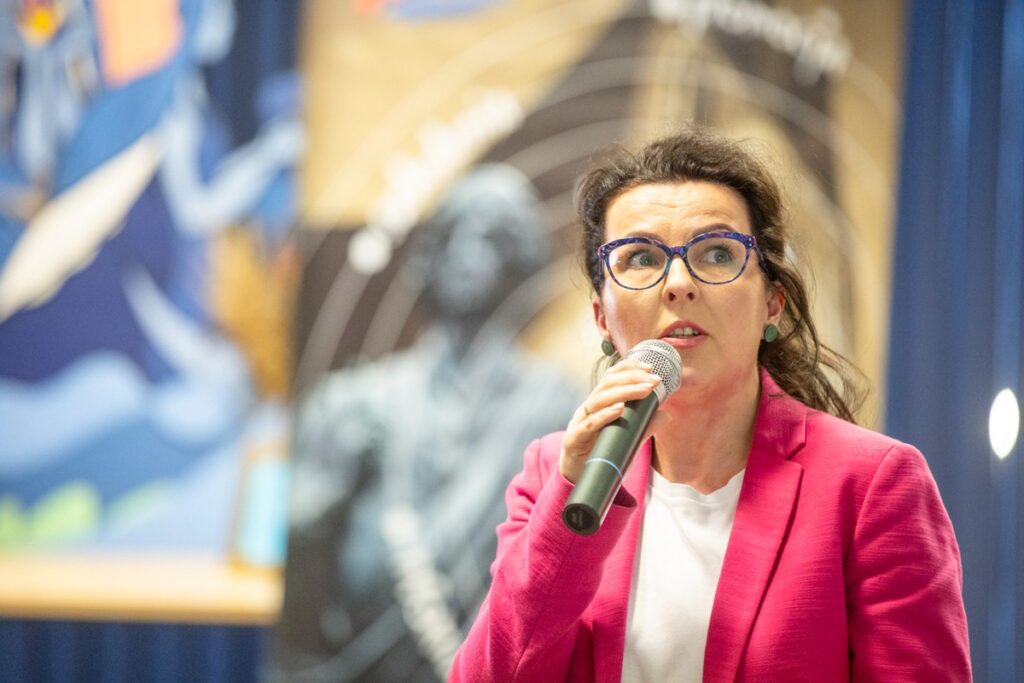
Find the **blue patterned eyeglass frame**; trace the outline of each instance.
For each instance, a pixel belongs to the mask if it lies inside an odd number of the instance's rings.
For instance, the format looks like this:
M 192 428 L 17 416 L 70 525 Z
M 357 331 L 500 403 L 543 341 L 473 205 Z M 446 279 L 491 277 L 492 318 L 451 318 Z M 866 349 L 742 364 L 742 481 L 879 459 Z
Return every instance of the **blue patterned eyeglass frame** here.
M 749 261 L 749 256 L 752 249 L 756 253 L 760 267 L 764 273 L 768 273 L 767 265 L 753 235 L 731 231 L 716 231 L 697 235 L 682 246 L 670 247 L 652 238 L 640 237 L 626 237 L 603 244 L 598 248 L 597 253 L 609 275 L 616 284 L 622 288 L 637 291 L 651 288 L 662 282 L 669 272 L 674 255 L 678 255 L 693 278 L 706 284 L 716 285 L 727 284 L 734 281 L 742 275 Z M 726 238 L 738 241 L 746 247 L 744 263 L 735 276 L 729 280 L 715 283 L 706 281 L 696 274 L 688 261 L 687 252 L 694 245 L 710 238 Z M 616 248 L 624 245 L 637 243 L 650 245 L 660 248 L 666 255 L 665 267 L 659 278 L 646 287 L 630 287 L 619 282 L 611 271 L 610 254 Z

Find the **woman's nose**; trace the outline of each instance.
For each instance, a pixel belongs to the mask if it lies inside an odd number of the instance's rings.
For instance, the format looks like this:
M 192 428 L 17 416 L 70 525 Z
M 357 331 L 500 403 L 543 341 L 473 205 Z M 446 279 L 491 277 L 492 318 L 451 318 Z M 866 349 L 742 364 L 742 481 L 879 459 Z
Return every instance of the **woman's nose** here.
M 698 288 L 698 284 L 689 271 L 681 256 L 673 255 L 668 272 L 665 277 L 663 288 L 663 298 L 670 302 L 675 301 L 680 298 L 692 301 L 696 299 Z

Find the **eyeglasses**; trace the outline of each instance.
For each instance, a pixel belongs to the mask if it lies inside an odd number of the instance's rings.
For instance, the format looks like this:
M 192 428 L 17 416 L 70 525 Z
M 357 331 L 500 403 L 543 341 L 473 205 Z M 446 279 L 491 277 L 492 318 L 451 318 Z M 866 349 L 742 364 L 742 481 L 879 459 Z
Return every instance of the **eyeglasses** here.
M 726 284 L 738 278 L 744 272 L 752 248 L 763 271 L 767 272 L 765 261 L 758 247 L 754 236 L 730 231 L 718 231 L 699 234 L 682 246 L 670 247 L 656 240 L 644 237 L 629 237 L 611 241 L 598 248 L 598 253 L 613 280 L 621 287 L 633 290 L 643 290 L 654 286 L 663 280 L 669 272 L 673 256 L 678 255 L 694 278 L 707 284 Z

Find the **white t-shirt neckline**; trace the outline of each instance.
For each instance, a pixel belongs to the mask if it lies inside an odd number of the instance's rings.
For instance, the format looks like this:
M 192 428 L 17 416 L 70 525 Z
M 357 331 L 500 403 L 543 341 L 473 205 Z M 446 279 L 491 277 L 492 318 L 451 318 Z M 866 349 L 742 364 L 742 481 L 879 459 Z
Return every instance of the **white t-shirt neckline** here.
M 622 677 L 623 683 L 698 682 L 702 680 L 704 654 L 711 612 L 745 471 L 741 470 L 719 489 L 705 495 L 689 485 L 668 481 L 651 467 L 645 499 L 644 515 L 634 566 L 627 621 Z

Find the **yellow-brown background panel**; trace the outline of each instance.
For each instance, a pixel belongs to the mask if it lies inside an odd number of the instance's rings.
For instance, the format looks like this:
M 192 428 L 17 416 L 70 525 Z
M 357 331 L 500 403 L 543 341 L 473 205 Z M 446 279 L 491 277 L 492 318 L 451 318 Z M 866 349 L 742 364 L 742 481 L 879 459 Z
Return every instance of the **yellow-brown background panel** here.
M 308 226 L 355 225 L 365 220 L 368 203 L 384 189 L 381 163 L 397 153 L 415 153 L 419 128 L 429 120 L 447 121 L 491 88 L 512 92 L 527 110 L 561 71 L 567 68 L 601 36 L 608 23 L 626 6 L 622 0 L 516 0 L 448 20 L 405 21 L 357 14 L 351 3 L 332 0 L 311 0 L 307 3 L 303 57 L 309 88 L 307 123 L 312 143 L 302 169 L 303 195 L 301 212 Z
M 571 79 L 600 48 L 616 18 L 639 22 L 650 7 L 644 3 L 508 1 L 453 20 L 409 22 L 358 15 L 349 4 L 315 0 L 307 8 L 304 59 L 310 86 L 308 121 L 312 143 L 302 172 L 304 225 L 313 228 L 361 228 L 371 203 L 385 191 L 384 165 L 397 154 L 420 154 L 418 134 L 427 121 L 450 122 L 490 88 L 512 92 L 523 107 L 524 129 L 534 120 L 544 120 L 551 130 L 516 130 L 483 156 L 527 166 L 545 149 L 578 171 L 591 141 L 581 128 L 598 122 L 553 114 L 561 86 L 600 88 L 593 75 L 606 73 L 607 95 L 622 97 L 612 86 L 623 75 L 612 67 L 632 60 L 624 87 L 635 96 L 621 127 L 621 140 L 634 141 L 670 129 L 681 120 L 698 118 L 737 136 L 754 136 L 766 141 L 790 201 L 797 262 L 811 275 L 817 319 L 825 342 L 846 353 L 864 370 L 874 390 L 860 417 L 865 424 L 878 424 L 887 328 L 889 277 L 902 42 L 903 3 L 853 1 L 830 3 L 841 22 L 841 36 L 850 43 L 851 60 L 841 73 L 828 75 L 816 87 L 793 82 L 791 57 L 771 48 L 758 36 L 733 35 L 713 25 L 703 34 L 649 18 L 632 55 L 612 50 L 588 75 L 589 85 Z M 585 283 L 568 273 L 543 311 L 534 317 L 523 342 L 581 372 L 592 356 L 566 351 L 566 347 L 595 341 L 585 331 L 590 316 Z M 549 216 L 556 228 L 571 219 L 563 178 L 534 177 L 548 201 Z M 805 20 L 822 7 L 821 3 L 790 0 L 772 6 Z M 572 250 L 571 227 L 553 232 L 562 250 Z M 435 197 L 449 180 L 438 177 Z

